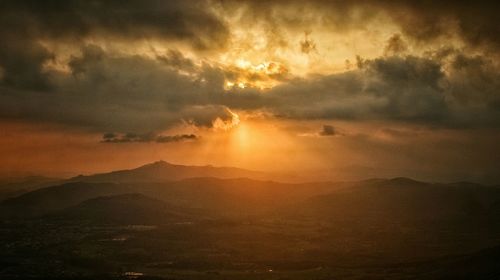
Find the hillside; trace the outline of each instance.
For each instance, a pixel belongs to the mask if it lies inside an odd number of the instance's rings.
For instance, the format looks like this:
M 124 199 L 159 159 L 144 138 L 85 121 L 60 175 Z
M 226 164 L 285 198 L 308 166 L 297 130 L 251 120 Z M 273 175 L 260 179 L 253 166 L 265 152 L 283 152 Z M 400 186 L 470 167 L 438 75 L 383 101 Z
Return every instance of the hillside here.
M 57 184 L 57 183 L 62 181 L 62 179 L 40 176 L 30 176 L 26 177 L 12 178 L 7 178 L 0 181 L 0 201 L 13 197 L 20 195 L 27 192 L 42 188 Z
M 486 268 L 485 277 L 494 276 L 498 250 L 478 251 L 499 245 L 500 227 L 498 216 L 500 205 L 500 188 L 469 183 L 440 184 L 415 181 L 407 178 L 375 179 L 355 182 L 290 184 L 241 178 L 226 179 L 197 177 L 165 182 L 105 183 L 74 182 L 33 191 L 0 203 L 0 238 L 5 241 L 0 246 L 0 262 L 6 269 L 0 271 L 0 276 L 45 274 L 72 275 L 76 273 L 117 275 L 124 271 L 135 271 L 177 279 L 205 279 L 209 272 L 215 272 L 210 279 L 247 279 L 250 274 L 262 279 L 401 279 L 410 274 L 415 279 L 444 279 L 448 276 L 474 275 Z M 462 270 L 453 269 L 458 264 Z
M 75 205 L 88 199 L 103 196 L 130 192 L 130 190 L 126 185 L 122 185 L 110 183 L 89 183 L 77 182 L 54 186 L 40 189 L 20 195 L 20 196 L 8 199 L 0 203 L 0 215 L 5 218 L 28 217 L 40 216 L 48 213 L 66 208 Z
M 279 206 L 300 201 L 305 197 L 309 197 L 319 194 L 327 193 L 335 189 L 337 185 L 328 183 L 290 184 L 246 179 L 189 178 L 184 180 L 162 183 L 102 183 L 74 182 L 33 191 L 5 201 L 0 203 L 0 209 L 5 217 L 30 217 L 39 216 L 75 205 L 92 198 L 129 193 L 138 193 L 161 200 L 180 207 L 208 210 L 213 214 L 231 215 L 263 213 Z
M 191 219 L 190 210 L 169 205 L 162 201 L 145 196 L 141 194 L 133 193 L 110 196 L 102 196 L 87 200 L 77 205 L 56 212 L 44 218 L 56 221 L 68 221 L 81 223 L 100 224 L 121 224 L 125 225 L 134 224 L 144 225 L 153 224 L 162 224 L 176 222 L 188 221 Z
M 411 223 L 424 220 L 428 221 L 451 220 L 461 220 L 467 218 L 483 218 L 487 216 L 495 203 L 500 197 L 500 187 L 466 183 L 442 184 L 421 182 L 405 178 L 395 178 L 387 180 L 376 180 L 359 182 L 353 187 L 340 190 L 329 194 L 316 196 L 306 201 L 302 206 L 302 213 L 336 220 L 371 219 L 401 220 Z

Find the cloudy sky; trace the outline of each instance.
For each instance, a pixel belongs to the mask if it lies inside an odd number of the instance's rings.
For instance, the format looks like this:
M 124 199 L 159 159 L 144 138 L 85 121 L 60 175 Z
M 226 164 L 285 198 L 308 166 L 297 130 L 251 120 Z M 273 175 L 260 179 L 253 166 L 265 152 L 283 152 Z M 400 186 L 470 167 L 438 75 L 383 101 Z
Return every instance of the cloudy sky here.
M 490 183 L 500 183 L 500 27 L 498 19 L 499 4 L 480 1 L 180 1 L 7 1 L 0 2 L 0 166 L 3 174 L 31 173 L 60 176 L 128 168 L 161 159 L 176 163 L 226 165 L 255 169 L 323 174 L 339 179 L 402 176 L 439 181 L 469 180 Z

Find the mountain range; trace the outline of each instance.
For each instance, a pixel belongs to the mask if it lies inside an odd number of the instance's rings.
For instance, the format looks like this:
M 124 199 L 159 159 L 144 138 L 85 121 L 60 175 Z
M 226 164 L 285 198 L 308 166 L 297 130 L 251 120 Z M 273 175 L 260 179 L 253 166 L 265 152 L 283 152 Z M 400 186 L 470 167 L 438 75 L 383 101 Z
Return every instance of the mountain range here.
M 5 242 L 0 245 L 0 261 L 8 270 L 0 270 L 0 276 L 21 275 L 26 272 L 39 274 L 46 270 L 76 273 L 105 273 L 110 276 L 131 266 L 158 275 L 170 275 L 174 270 L 179 279 L 205 279 L 205 273 L 198 278 L 183 277 L 181 271 L 201 271 L 213 269 L 228 271 L 268 271 L 271 266 L 283 270 L 285 279 L 290 271 L 300 270 L 306 276 L 292 279 L 316 279 L 344 278 L 344 273 L 359 273 L 359 267 L 369 267 L 383 279 L 396 279 L 411 274 L 420 279 L 445 279 L 449 276 L 471 275 L 482 269 L 492 270 L 477 275 L 498 275 L 492 268 L 498 259 L 500 228 L 500 187 L 463 182 L 448 184 L 423 182 L 407 178 L 377 179 L 343 182 L 286 183 L 268 180 L 269 174 L 234 168 L 203 166 L 182 166 L 160 161 L 133 169 L 53 181 L 44 179 L 30 188 L 21 188 L 0 202 L 0 236 Z M 452 265 L 462 263 L 463 270 L 453 270 Z M 480 261 L 491 255 L 495 257 L 485 262 Z
M 126 170 L 120 170 L 107 173 L 103 173 L 86 176 L 82 175 L 69 179 L 70 182 L 111 182 L 120 183 L 125 182 L 129 183 L 154 182 L 162 182 L 175 181 L 187 178 L 200 177 L 214 177 L 223 179 L 230 178 L 270 179 L 272 175 L 267 173 L 231 167 L 197 166 L 178 165 L 169 163 L 165 161 L 158 161 L 153 163 L 147 164 L 134 169 Z

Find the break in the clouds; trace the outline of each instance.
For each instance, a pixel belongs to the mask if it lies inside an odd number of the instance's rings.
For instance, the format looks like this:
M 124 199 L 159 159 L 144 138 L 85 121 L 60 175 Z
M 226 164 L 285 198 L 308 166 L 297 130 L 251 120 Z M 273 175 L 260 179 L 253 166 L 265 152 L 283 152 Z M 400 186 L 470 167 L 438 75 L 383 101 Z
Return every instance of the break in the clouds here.
M 258 2 L 250 1 L 128 1 L 124 3 L 112 1 L 3 1 L 0 10 L 0 36 L 1 118 L 60 123 L 98 130 L 143 133 L 163 130 L 182 123 L 211 127 L 216 120 L 231 121 L 231 110 L 262 111 L 268 116 L 301 120 L 321 119 L 344 120 L 380 120 L 415 123 L 449 127 L 498 126 L 500 109 L 498 50 L 499 32 L 494 13 L 497 4 L 476 2 L 472 4 L 401 1 L 396 2 L 376 1 L 329 2 L 321 1 Z M 369 50 L 366 55 L 353 53 L 341 60 L 357 61 L 355 69 L 328 71 L 329 62 L 335 59 L 335 49 L 343 46 L 329 45 L 328 36 L 320 40 L 314 34 L 343 35 L 359 45 L 359 34 L 369 36 L 363 43 L 378 45 L 379 53 Z M 252 24 L 259 27 L 263 37 L 258 40 L 243 31 Z M 256 57 L 243 58 L 250 53 L 242 50 L 264 48 L 261 64 Z M 306 73 L 297 70 L 300 65 L 316 70 Z M 364 34 L 371 25 L 375 31 Z

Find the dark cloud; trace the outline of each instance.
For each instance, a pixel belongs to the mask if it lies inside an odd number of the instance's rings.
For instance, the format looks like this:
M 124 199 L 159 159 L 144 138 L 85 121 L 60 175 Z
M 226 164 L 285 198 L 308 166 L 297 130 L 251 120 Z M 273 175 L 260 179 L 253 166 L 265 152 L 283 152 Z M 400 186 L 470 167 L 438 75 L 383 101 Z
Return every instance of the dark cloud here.
M 483 47 L 496 50 L 500 49 L 500 29 L 497 18 L 497 12 L 500 8 L 500 3 L 496 1 L 453 1 L 385 1 L 381 3 L 381 8 L 386 10 L 391 17 L 400 25 L 404 33 L 409 36 L 420 41 L 427 42 L 439 38 L 446 38 L 454 35 L 458 35 L 469 45 L 475 47 Z
M 155 59 L 137 56 L 125 56 L 110 54 L 95 46 L 88 46 L 82 49 L 82 54 L 73 58 L 69 64 L 72 74 L 52 73 L 53 84 L 51 90 L 47 92 L 4 87 L 0 95 L 0 117 L 60 123 L 103 131 L 134 132 L 142 134 L 151 131 L 160 131 L 184 123 L 210 128 L 217 119 L 227 122 L 232 120 L 233 115 L 228 108 L 244 110 L 263 110 L 276 117 L 296 119 L 361 120 L 384 120 L 425 124 L 435 126 L 463 127 L 480 126 L 499 126 L 500 80 L 496 64 L 489 58 L 482 56 L 467 56 L 453 51 L 447 55 L 429 54 L 423 57 L 411 56 L 389 56 L 368 60 L 359 58 L 358 69 L 342 73 L 305 78 L 284 80 L 282 84 L 266 91 L 252 88 L 224 90 L 225 70 L 208 64 L 196 65 L 179 53 L 167 54 L 168 62 L 163 58 Z M 187 76 L 184 64 L 192 68 Z
M 404 53 L 408 48 L 407 44 L 405 43 L 400 34 L 395 34 L 389 38 L 387 42 L 387 44 L 384 50 L 384 54 L 387 55 L 396 55 Z
M 242 17 L 249 20 L 267 21 L 266 29 L 272 34 L 280 34 L 279 26 L 292 27 L 302 31 L 307 24 L 318 23 L 346 31 L 363 27 L 375 16 L 385 13 L 401 26 L 402 35 L 396 34 L 389 38 L 384 57 L 372 59 L 356 58 L 358 68 L 347 72 L 293 79 L 285 65 L 274 62 L 269 64 L 265 74 L 251 73 L 206 62 L 195 63 L 178 50 L 170 50 L 153 58 L 112 53 L 94 45 L 84 45 L 79 55 L 73 55 L 68 65 L 71 74 L 46 70 L 43 66 L 55 56 L 44 44 L 44 39 L 78 42 L 88 38 L 99 38 L 131 40 L 153 38 L 186 42 L 195 49 L 214 49 L 223 47 L 229 34 L 228 27 L 207 1 L 149 1 L 1 1 L 0 9 L 0 117 L 42 122 L 55 122 L 102 131 L 134 132 L 143 135 L 149 131 L 158 132 L 182 123 L 210 127 L 215 120 L 230 121 L 233 116 L 228 108 L 247 110 L 263 110 L 277 117 L 296 119 L 385 120 L 418 123 L 439 126 L 500 126 L 500 71 L 494 54 L 481 53 L 473 55 L 449 48 L 420 56 L 405 55 L 406 40 L 427 41 L 452 34 L 456 29 L 469 46 L 496 49 L 499 36 L 496 14 L 498 4 L 453 2 L 367 1 L 222 1 L 220 12 L 243 11 Z M 242 79 L 252 82 L 261 80 L 280 81 L 280 85 L 268 90 L 253 88 L 224 90 L 224 81 Z M 306 36 L 299 47 L 307 53 L 315 49 L 314 42 Z
M 309 34 L 307 33 L 306 32 L 304 40 L 300 41 L 300 49 L 302 53 L 307 54 L 311 53 L 312 52 L 317 51 L 316 48 L 316 44 L 313 40 L 308 37 Z
M 38 1 L 22 0 L 20 1 L 2 1 L 0 12 L 2 27 L 2 33 L 17 34 L 20 39 L 24 37 L 33 38 L 80 39 L 92 36 L 108 36 L 128 39 L 149 38 L 159 38 L 185 40 L 199 48 L 222 47 L 229 33 L 224 23 L 211 10 L 208 1 L 160 1 L 156 0 L 136 1 L 83 1 L 79 0 L 59 1 Z
M 169 50 L 166 54 L 160 55 L 156 55 L 158 60 L 163 62 L 168 65 L 181 70 L 191 71 L 195 70 L 195 66 L 194 62 L 190 59 L 185 57 L 180 51 L 176 50 Z
M 74 76 L 85 73 L 90 63 L 94 62 L 98 62 L 105 58 L 105 54 L 104 50 L 100 47 L 95 45 L 87 45 L 81 49 L 81 56 L 75 57 L 77 56 L 72 56 L 70 61 L 69 61 L 68 65 L 71 71 Z
M 319 135 L 322 136 L 332 136 L 336 135 L 336 131 L 334 126 L 330 125 L 323 125 L 322 131 L 319 132 Z
M 212 12 L 207 1 L 160 1 L 156 0 L 136 1 L 81 1 L 77 0 L 61 1 L 54 0 L 48 1 L 32 1 L 28 0 L 14 1 L 6 1 L 0 2 L 0 67 L 4 70 L 0 83 L 7 86 L 36 90 L 47 90 L 50 86 L 48 77 L 43 68 L 44 64 L 55 56 L 40 42 L 45 41 L 53 41 L 82 42 L 88 38 L 99 38 L 128 40 L 145 39 L 174 40 L 184 42 L 197 50 L 219 49 L 225 46 L 229 33 L 226 24 Z
M 159 135 L 152 133 L 140 134 L 132 133 L 128 133 L 120 135 L 113 133 L 104 133 L 101 142 L 106 143 L 150 143 L 148 142 L 165 143 L 177 142 L 197 140 L 199 137 L 193 134 L 164 135 Z
M 491 48 L 498 50 L 500 47 L 500 29 L 497 18 L 497 12 L 500 8 L 500 3 L 496 1 L 453 1 L 381 1 L 381 8 L 387 10 L 388 14 L 394 18 L 397 23 L 401 26 L 404 33 L 418 40 L 427 41 L 442 37 L 448 37 L 457 33 L 468 44 L 472 46 Z
M 51 41 L 81 42 L 86 39 L 104 38 L 110 40 L 164 39 L 185 42 L 195 49 L 222 49 L 229 40 L 230 28 L 222 17 L 240 12 L 242 19 L 251 22 L 259 21 L 268 32 L 268 40 L 281 45 L 286 44 L 281 35 L 286 28 L 301 30 L 315 24 L 333 28 L 337 32 L 347 32 L 354 29 L 364 29 L 374 17 L 381 16 L 393 19 L 406 37 L 425 43 L 434 39 L 459 35 L 469 46 L 486 48 L 497 53 L 500 43 L 500 28 L 496 21 L 500 3 L 493 1 L 476 1 L 472 3 L 461 1 L 315 1 L 224 1 L 220 2 L 206 1 L 161 1 L 157 0 L 135 1 L 81 1 L 76 0 L 62 1 L 35 1 L 31 0 L 11 1 L 0 2 L 0 66 L 2 70 L 2 84 L 32 90 L 48 90 L 50 78 L 42 66 L 55 56 L 42 42 Z M 157 56 L 168 64 L 190 68 L 189 60 L 184 60 L 174 50 L 167 54 Z M 389 55 L 405 50 L 401 38 L 396 35 L 389 42 L 385 52 Z M 300 50 L 306 53 L 316 50 L 314 41 L 306 37 L 300 44 Z
M 436 122 L 445 117 L 447 108 L 443 91 L 440 84 L 444 77 L 440 64 L 428 59 L 408 56 L 410 57 L 389 57 L 365 61 L 364 66 L 360 69 L 344 73 L 318 77 L 313 79 L 296 80 L 276 87 L 260 99 L 279 116 L 292 118 L 315 119 L 388 119 L 406 121 L 423 121 Z
M 375 1 L 360 0 L 356 1 L 328 1 L 320 0 L 302 1 L 298 0 L 278 1 L 249 1 L 225 1 L 227 9 L 244 9 L 249 21 L 262 20 L 277 29 L 284 27 L 294 29 L 300 29 L 315 23 L 319 23 L 333 29 L 337 32 L 346 32 L 353 29 L 362 29 L 369 25 L 373 19 L 379 16 L 392 19 L 401 29 L 405 35 L 417 41 L 425 43 L 438 38 L 446 38 L 458 34 L 469 46 L 491 48 L 497 51 L 500 47 L 500 29 L 497 18 L 500 2 L 496 1 L 454 1 L 450 0 L 438 1 L 425 0 L 421 1 L 406 0 L 394 1 L 381 0 Z
M 173 135 L 163 136 L 159 136 L 156 138 L 156 142 L 161 143 L 177 142 L 182 141 L 191 140 L 195 140 L 199 138 L 199 137 L 193 134 L 183 134 L 179 135 Z
M 185 75 L 161 61 L 137 56 L 123 56 L 107 53 L 97 46 L 83 47 L 81 55 L 73 57 L 70 63 L 71 74 L 59 73 L 52 73 L 53 85 L 49 92 L 22 90 L 16 87 L 4 87 L 0 94 L 0 115 L 4 118 L 11 118 L 60 123 L 88 128 L 100 131 L 131 131 L 139 133 L 162 130 L 184 122 L 199 126 L 210 127 L 217 118 L 224 121 L 231 120 L 232 116 L 227 107 L 212 101 L 213 96 L 223 91 L 223 75 L 218 71 L 209 67 L 201 67 L 193 78 Z
M 54 55 L 37 42 L 20 42 L 9 36 L 4 36 L 0 33 L 1 42 L 0 43 L 0 66 L 2 69 L 2 74 L 0 77 L 0 85 L 4 86 L 20 88 L 21 89 L 45 91 L 49 89 L 50 85 L 48 76 L 42 69 L 43 63 L 55 57 Z
M 499 73 L 494 63 L 483 56 L 470 57 L 460 54 L 438 59 L 431 55 L 421 57 L 413 56 L 389 56 L 369 60 L 359 59 L 358 69 L 344 73 L 321 76 L 307 79 L 295 79 L 271 89 L 263 94 L 248 89 L 223 101 L 230 107 L 246 109 L 264 108 L 278 117 L 297 119 L 381 120 L 386 120 L 449 127 L 500 126 L 500 117 L 498 109 L 500 94 Z

